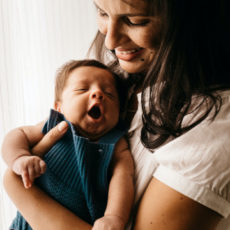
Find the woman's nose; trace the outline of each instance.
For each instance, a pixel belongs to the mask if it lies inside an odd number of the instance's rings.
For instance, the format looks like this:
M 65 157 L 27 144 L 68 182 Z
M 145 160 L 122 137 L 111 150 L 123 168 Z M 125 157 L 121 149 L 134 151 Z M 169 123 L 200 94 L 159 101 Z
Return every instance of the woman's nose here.
M 126 35 L 125 34 L 122 30 L 122 25 L 121 25 L 116 21 L 108 20 L 106 25 L 105 38 L 105 45 L 107 49 L 112 50 L 113 50 L 122 44 Z
M 94 90 L 91 94 L 91 98 L 93 99 L 97 99 L 102 100 L 104 97 L 104 95 L 102 91 L 100 90 Z

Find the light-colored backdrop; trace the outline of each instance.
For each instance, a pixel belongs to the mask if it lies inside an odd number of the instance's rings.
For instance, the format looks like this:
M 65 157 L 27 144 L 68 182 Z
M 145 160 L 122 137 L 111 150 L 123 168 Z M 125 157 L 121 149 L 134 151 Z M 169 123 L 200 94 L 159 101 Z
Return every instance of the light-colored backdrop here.
M 4 135 L 12 128 L 23 125 L 34 124 L 44 119 L 48 116 L 49 110 L 53 105 L 53 99 L 54 77 L 56 69 L 65 62 L 71 59 L 79 59 L 84 58 L 97 30 L 95 18 L 96 11 L 92 0 L 0 0 L 0 144 L 1 146 Z M 3 230 L 7 229 L 16 211 L 3 189 L 2 182 L 2 177 L 6 166 L 0 158 L 0 174 L 1 178 L 0 185 L 0 229 Z

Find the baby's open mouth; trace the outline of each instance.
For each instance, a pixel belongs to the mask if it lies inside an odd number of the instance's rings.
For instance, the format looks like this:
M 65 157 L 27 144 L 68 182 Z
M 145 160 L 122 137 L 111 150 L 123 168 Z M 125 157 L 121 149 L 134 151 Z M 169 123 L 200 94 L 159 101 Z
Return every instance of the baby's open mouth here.
M 95 119 L 96 119 L 100 118 L 101 114 L 101 111 L 99 107 L 98 106 L 94 106 L 88 111 L 88 115 Z

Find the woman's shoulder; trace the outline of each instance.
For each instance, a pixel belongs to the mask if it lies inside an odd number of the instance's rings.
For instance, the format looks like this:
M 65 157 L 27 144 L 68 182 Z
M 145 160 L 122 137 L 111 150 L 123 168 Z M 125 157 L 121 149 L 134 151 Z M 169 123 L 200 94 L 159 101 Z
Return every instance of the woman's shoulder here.
M 180 145 L 180 148 L 184 146 L 188 147 L 192 144 L 197 144 L 197 147 L 202 147 L 199 144 L 212 146 L 222 144 L 230 145 L 230 142 L 228 138 L 230 135 L 230 90 L 226 91 L 223 91 L 218 94 L 221 98 L 222 103 L 220 109 L 214 119 L 212 119 L 212 111 L 209 116 L 199 124 L 187 132 L 178 137 L 173 139 L 163 146 L 158 149 L 161 151 L 165 149 L 163 148 L 168 148 L 168 146 L 174 146 Z M 192 115 L 188 115 L 188 117 L 184 117 L 187 123 L 191 119 Z M 194 145 L 191 147 L 196 148 L 196 145 Z
M 230 91 L 226 91 L 222 93 L 222 105 L 219 112 L 214 120 L 208 118 L 184 134 L 174 139 L 173 139 L 163 146 L 156 150 L 155 154 L 158 159 L 163 158 L 164 155 L 176 156 L 183 159 L 183 162 L 188 164 L 197 163 L 201 160 L 206 163 L 213 160 L 215 156 L 217 157 L 219 162 L 226 157 L 230 159 Z M 225 163 L 230 164 L 230 161 Z M 167 159 L 172 159 L 170 158 L 167 156 Z M 189 162 L 186 161 L 189 160 Z
M 157 150 L 154 155 L 156 160 L 159 165 L 154 175 L 156 177 L 171 187 L 213 209 L 223 215 L 226 215 L 230 213 L 230 133 L 230 91 L 220 92 L 222 99 L 222 105 L 219 112 L 213 121 L 208 118 L 198 125 L 179 137 L 172 140 Z

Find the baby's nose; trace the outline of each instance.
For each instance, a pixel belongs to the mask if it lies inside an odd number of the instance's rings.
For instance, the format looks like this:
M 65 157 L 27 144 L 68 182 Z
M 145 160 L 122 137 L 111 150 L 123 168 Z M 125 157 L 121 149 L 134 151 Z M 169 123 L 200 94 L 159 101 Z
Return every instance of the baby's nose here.
M 94 90 L 91 95 L 92 98 L 97 99 L 98 99 L 102 100 L 104 97 L 104 95 L 102 91 L 100 90 Z

